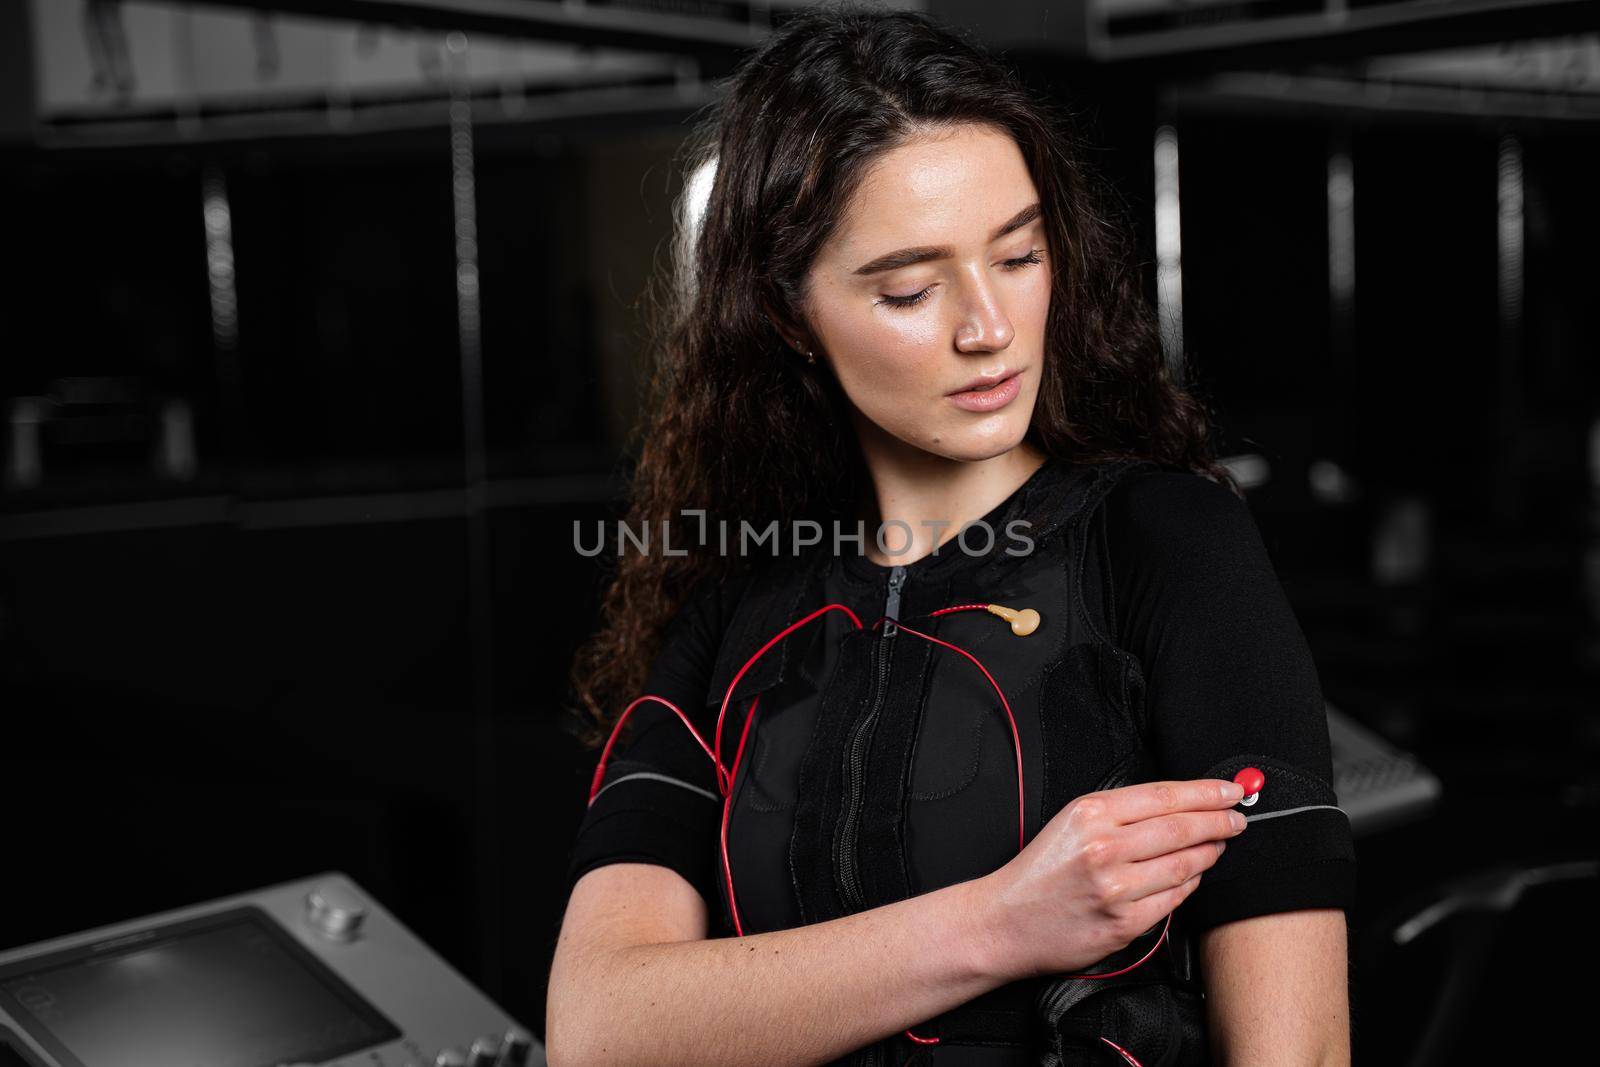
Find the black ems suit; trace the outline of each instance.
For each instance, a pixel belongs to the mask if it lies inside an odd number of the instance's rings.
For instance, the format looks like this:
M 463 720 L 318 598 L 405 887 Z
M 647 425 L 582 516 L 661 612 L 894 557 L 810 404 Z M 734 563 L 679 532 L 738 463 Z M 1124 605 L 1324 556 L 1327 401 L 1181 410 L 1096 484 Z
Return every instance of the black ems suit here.
M 746 934 L 824 921 L 981 876 L 1003 866 L 1018 850 L 1016 759 L 1010 726 L 994 689 L 966 656 L 901 631 L 883 616 L 969 651 L 997 680 L 1013 712 L 1023 757 L 1026 838 L 1082 793 L 1156 779 L 1225 778 L 1254 765 L 1268 778 L 1249 823 L 1174 916 L 1171 943 L 1125 977 L 1099 981 L 1042 978 L 1013 982 L 911 1028 L 928 1046 L 895 1033 L 836 1062 L 840 1064 L 984 1067 L 1125 1063 L 1101 1038 L 1124 1047 L 1146 1067 L 1207 1063 L 1202 995 L 1193 938 L 1200 930 L 1252 915 L 1353 903 L 1354 859 L 1347 816 L 1336 807 L 1324 710 L 1313 663 L 1244 501 L 1203 477 L 1136 461 L 1083 465 L 1052 458 L 983 519 L 996 536 L 986 553 L 980 531 L 905 566 L 878 566 L 850 548 L 836 556 L 830 539 L 806 554 L 765 561 L 734 579 L 697 588 L 667 628 L 644 690 L 674 701 L 710 743 L 727 688 L 746 661 L 783 628 L 829 602 L 846 604 L 864 626 L 834 610 L 793 632 L 745 672 L 729 700 L 721 753 L 728 768 L 753 699 L 761 699 L 733 785 L 727 844 L 739 917 Z M 609 862 L 653 862 L 674 868 L 702 892 L 713 918 L 712 936 L 734 935 L 718 846 L 723 805 L 711 761 L 672 712 L 650 702 L 635 709 L 579 830 L 568 868 L 568 889 L 584 872 Z M 1040 611 L 1039 629 L 1025 637 L 985 610 L 930 615 L 945 606 L 988 602 Z M 1085 971 L 1115 971 L 1141 957 L 1160 927 Z

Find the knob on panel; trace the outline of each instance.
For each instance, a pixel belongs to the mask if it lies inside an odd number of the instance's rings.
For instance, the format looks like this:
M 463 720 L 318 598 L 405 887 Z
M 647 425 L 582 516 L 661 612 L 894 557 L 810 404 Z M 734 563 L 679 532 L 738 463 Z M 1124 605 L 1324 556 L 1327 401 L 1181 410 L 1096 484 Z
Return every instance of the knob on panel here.
M 479 1037 L 472 1045 L 468 1054 L 468 1067 L 496 1067 L 499 1061 L 501 1043 L 497 1037 Z
M 507 1031 L 503 1041 L 500 1062 L 501 1067 L 525 1067 L 529 1063 L 532 1046 L 532 1037 L 525 1031 L 515 1027 Z
M 366 903 L 353 893 L 334 883 L 322 883 L 312 890 L 306 897 L 306 919 L 320 933 L 333 940 L 347 941 L 357 937 L 366 915 Z

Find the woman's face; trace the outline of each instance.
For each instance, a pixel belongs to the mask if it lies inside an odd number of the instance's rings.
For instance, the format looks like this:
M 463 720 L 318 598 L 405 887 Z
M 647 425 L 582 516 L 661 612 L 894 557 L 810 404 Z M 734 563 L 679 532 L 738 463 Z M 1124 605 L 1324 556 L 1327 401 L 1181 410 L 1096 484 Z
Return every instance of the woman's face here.
M 1030 424 L 1039 386 L 1052 269 L 1036 190 L 1019 148 L 1008 135 L 987 127 L 965 125 L 910 141 L 885 155 L 868 173 L 848 208 L 842 224 L 817 257 L 810 274 L 807 313 L 818 360 L 831 366 L 852 406 L 857 430 L 867 454 L 915 449 L 954 460 L 984 460 L 1016 447 Z

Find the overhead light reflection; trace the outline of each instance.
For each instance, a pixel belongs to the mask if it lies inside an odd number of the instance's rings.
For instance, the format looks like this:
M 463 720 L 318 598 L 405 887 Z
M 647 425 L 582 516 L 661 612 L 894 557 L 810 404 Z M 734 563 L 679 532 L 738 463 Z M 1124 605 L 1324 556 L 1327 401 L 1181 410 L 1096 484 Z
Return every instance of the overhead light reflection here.
M 1179 200 L 1178 143 L 1176 131 L 1171 125 L 1162 125 L 1156 131 L 1154 147 L 1155 191 L 1155 226 L 1158 312 L 1163 351 L 1166 363 L 1175 380 L 1182 381 L 1183 348 L 1183 326 L 1181 248 L 1181 224 Z

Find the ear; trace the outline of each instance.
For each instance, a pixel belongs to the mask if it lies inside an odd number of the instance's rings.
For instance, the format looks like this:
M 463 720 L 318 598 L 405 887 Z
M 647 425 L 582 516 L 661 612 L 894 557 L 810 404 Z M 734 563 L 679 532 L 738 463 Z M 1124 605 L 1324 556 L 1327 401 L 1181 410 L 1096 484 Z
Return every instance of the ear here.
M 797 350 L 807 345 L 807 331 L 774 308 L 765 295 L 759 297 L 763 313 L 784 343 Z

